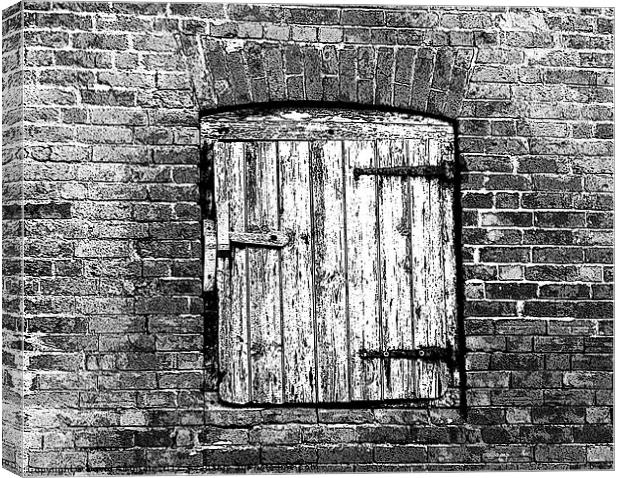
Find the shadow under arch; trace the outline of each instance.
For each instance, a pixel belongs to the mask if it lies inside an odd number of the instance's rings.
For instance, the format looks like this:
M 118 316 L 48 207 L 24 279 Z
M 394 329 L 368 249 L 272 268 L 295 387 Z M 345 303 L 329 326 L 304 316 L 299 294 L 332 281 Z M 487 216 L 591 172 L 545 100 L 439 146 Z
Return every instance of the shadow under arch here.
M 353 110 L 361 112 L 375 112 L 392 113 L 431 118 L 450 124 L 456 132 L 458 125 L 457 119 L 438 114 L 428 113 L 429 112 L 403 107 L 398 107 L 387 105 L 366 104 L 355 102 L 331 101 L 289 100 L 281 101 L 247 103 L 214 107 L 204 107 L 200 109 L 199 116 L 201 120 L 206 116 L 215 116 L 219 114 L 232 113 L 236 112 L 240 114 L 245 111 L 252 111 L 254 114 L 262 112 L 268 113 L 284 109 L 294 108 L 332 110 Z
M 362 114 L 376 113 L 393 114 L 428 118 L 440 121 L 451 126 L 453 133 L 453 147 L 455 162 L 453 189 L 454 244 L 457 273 L 456 278 L 456 309 L 455 366 L 458 377 L 459 401 L 458 407 L 463 418 L 467 420 L 467 378 L 465 362 L 466 352 L 464 313 L 464 286 L 462 234 L 461 176 L 466 167 L 461 158 L 458 142 L 459 132 L 459 119 L 409 108 L 387 105 L 367 104 L 356 102 L 296 100 L 254 102 L 214 107 L 204 107 L 199 110 L 199 117 L 201 126 L 205 119 L 234 114 L 242 120 L 243 116 L 269 115 L 282 110 L 293 109 L 322 110 L 336 113 L 340 110 L 356 111 Z M 211 164 L 213 151 L 201 141 L 200 196 L 203 219 L 214 219 L 214 203 L 208 197 L 213 188 L 213 168 L 204 166 Z M 372 401 L 364 402 L 360 401 L 348 403 L 321 404 L 320 407 L 349 408 L 377 407 L 383 402 Z M 216 327 L 205 328 L 213 331 L 211 342 L 205 341 L 205 350 L 217 354 L 218 339 Z M 283 404 L 279 405 L 265 404 L 255 404 L 261 407 L 317 407 L 319 404 Z M 214 293 L 205 293 L 205 303 L 214 304 L 217 310 L 217 298 Z M 410 403 L 414 406 L 423 406 L 424 400 L 404 400 L 401 404 Z M 226 404 L 231 407 L 242 408 L 252 405 Z

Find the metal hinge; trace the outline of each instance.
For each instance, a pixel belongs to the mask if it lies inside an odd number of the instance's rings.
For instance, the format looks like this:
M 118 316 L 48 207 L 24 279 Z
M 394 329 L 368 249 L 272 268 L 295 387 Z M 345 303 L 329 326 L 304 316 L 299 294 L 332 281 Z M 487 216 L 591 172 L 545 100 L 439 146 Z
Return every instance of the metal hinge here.
M 365 360 L 374 359 L 380 359 L 384 360 L 391 359 L 403 359 L 429 361 L 444 361 L 451 365 L 455 362 L 454 351 L 452 346 L 449 342 L 446 347 L 432 346 L 424 347 L 420 347 L 416 349 L 396 349 L 374 350 L 360 349 L 359 354 L 360 358 Z
M 259 246 L 281 248 L 285 247 L 289 242 L 289 237 L 287 233 L 281 231 L 253 232 L 237 232 L 231 231 L 229 234 L 229 239 L 230 243 L 236 243 L 248 246 Z
M 437 178 L 446 181 L 452 181 L 454 178 L 454 163 L 448 162 L 443 162 L 438 165 L 399 166 L 395 167 L 387 167 L 375 168 L 371 167 L 365 168 L 354 168 L 353 173 L 354 179 L 358 180 L 360 176 L 366 175 L 387 176 L 414 177 L 420 177 Z

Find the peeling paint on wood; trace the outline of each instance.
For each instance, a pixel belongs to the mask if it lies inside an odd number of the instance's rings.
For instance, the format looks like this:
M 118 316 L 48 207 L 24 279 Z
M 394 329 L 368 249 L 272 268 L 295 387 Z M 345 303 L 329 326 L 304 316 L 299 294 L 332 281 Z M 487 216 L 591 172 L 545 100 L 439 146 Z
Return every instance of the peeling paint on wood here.
M 445 162 L 451 168 L 455 161 L 444 153 L 451 138 L 445 125 L 434 130 L 427 122 L 419 126 L 413 119 L 390 129 L 397 133 L 388 139 L 358 138 L 359 116 L 355 124 L 338 119 L 339 127 L 350 139 L 327 140 L 311 136 L 304 140 L 254 139 L 262 123 L 246 124 L 246 129 L 236 129 L 237 140 L 215 141 L 217 184 L 216 203 L 225 217 L 216 221 L 221 228 L 229 221 L 230 233 L 225 235 L 231 250 L 222 252 L 218 278 L 222 279 L 220 291 L 220 334 L 229 334 L 220 341 L 225 350 L 220 353 L 223 377 L 219 392 L 232 403 L 323 403 L 440 398 L 450 381 L 448 365 L 440 360 L 426 361 L 399 358 L 363 359 L 361 350 L 407 349 L 432 346 L 443 347 L 454 341 L 455 297 L 453 230 L 451 186 L 436 175 L 408 177 L 404 176 L 355 175 L 358 169 L 415 167 L 423 172 Z M 257 241 L 242 243 L 234 241 L 235 234 L 251 237 L 252 231 L 275 231 L 289 239 L 279 250 Z M 328 121 L 321 114 L 317 116 L 328 130 L 336 120 Z M 284 132 L 286 120 L 280 117 L 279 129 Z

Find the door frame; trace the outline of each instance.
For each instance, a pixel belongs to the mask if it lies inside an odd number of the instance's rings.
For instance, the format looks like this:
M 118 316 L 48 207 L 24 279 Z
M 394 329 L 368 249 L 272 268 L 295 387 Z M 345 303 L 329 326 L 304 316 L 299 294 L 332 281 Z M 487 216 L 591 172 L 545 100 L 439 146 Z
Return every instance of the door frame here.
M 215 139 L 234 139 L 234 127 L 242 127 L 249 122 L 260 122 L 264 126 L 266 119 L 270 122 L 269 128 L 261 128 L 264 140 L 278 139 L 276 134 L 284 125 L 296 120 L 301 127 L 299 131 L 300 139 L 311 132 L 314 138 L 327 140 L 337 135 L 339 129 L 313 127 L 320 123 L 325 124 L 336 119 L 342 120 L 342 131 L 346 130 L 346 124 L 356 123 L 355 128 L 366 127 L 370 124 L 380 124 L 372 133 L 384 137 L 399 137 L 394 128 L 395 124 L 424 124 L 430 127 L 442 126 L 451 128 L 453 142 L 455 163 L 454 198 L 453 202 L 454 232 L 453 240 L 456 264 L 456 333 L 454 337 L 456 364 L 453 386 L 444 397 L 437 399 L 406 399 L 401 402 L 413 405 L 427 406 L 429 402 L 459 404 L 465 411 L 465 399 L 466 377 L 464 363 L 465 346 L 464 339 L 463 301 L 462 254 L 461 241 L 460 172 L 458 156 L 456 121 L 444 117 L 417 113 L 398 108 L 349 104 L 330 104 L 310 102 L 284 102 L 286 103 L 264 105 L 231 107 L 203 110 L 201 114 L 201 140 L 203 167 L 201 173 L 201 199 L 203 211 L 205 250 L 213 246 L 214 218 L 214 205 L 210 195 L 213 191 L 212 150 L 208 143 Z M 322 403 L 321 406 L 358 408 L 364 406 L 362 401 L 346 403 Z M 299 406 L 317 406 L 317 404 L 307 404 L 296 403 L 274 404 L 255 404 L 260 407 Z M 208 309 L 217 308 L 215 295 L 205 291 Z M 218 345 L 217 333 L 205 344 L 215 351 Z M 209 254 L 205 258 L 205 275 L 208 268 Z M 312 122 L 304 122 L 308 118 L 312 118 Z M 290 138 L 290 127 L 286 133 Z

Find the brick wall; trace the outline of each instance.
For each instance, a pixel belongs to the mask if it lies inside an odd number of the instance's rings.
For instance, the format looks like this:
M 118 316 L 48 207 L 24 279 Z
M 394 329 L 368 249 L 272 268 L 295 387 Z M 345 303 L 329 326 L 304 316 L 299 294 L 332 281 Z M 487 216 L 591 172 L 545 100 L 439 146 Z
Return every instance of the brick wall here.
M 3 12 L 4 284 L 4 466 L 37 474 L 60 467 L 94 473 L 114 467 L 114 472 L 184 470 L 374 471 L 379 470 L 611 468 L 612 419 L 613 9 L 409 8 L 261 6 L 209 4 L 24 2 Z M 465 381 L 444 401 L 423 406 L 368 406 L 364 408 L 229 408 L 217 401 L 215 297 L 201 294 L 201 217 L 199 114 L 204 109 L 271 101 L 307 101 L 392 106 L 456 120 L 461 171 L 462 248 L 464 287 Z M 25 424 L 17 412 L 23 399 Z M 23 130 L 24 157 L 18 141 Z
M 3 114 L 2 185 L 3 225 L 2 230 L 3 264 L 2 272 L 3 282 L 2 308 L 3 344 L 2 365 L 3 369 L 2 382 L 2 410 L 3 466 L 15 472 L 21 473 L 23 432 L 24 427 L 22 410 L 23 406 L 22 358 L 23 346 L 22 340 L 23 306 L 21 299 L 23 295 L 23 268 L 27 268 L 29 274 L 34 273 L 30 263 L 22 265 L 19 260 L 24 251 L 22 242 L 23 186 L 23 116 L 22 112 L 23 100 L 23 27 L 21 21 L 21 5 L 17 4 L 3 12 L 2 110 Z

